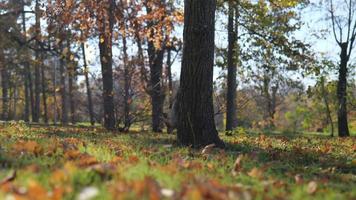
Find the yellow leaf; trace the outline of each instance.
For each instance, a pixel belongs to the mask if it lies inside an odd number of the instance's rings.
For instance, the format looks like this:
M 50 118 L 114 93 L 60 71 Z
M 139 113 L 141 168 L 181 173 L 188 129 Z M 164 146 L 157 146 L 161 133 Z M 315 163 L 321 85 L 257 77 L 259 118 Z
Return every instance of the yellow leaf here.
M 317 190 L 318 186 L 316 182 L 315 181 L 311 181 L 311 183 L 310 181 L 307 187 L 307 192 L 310 194 L 314 194 Z
M 261 178 L 263 175 L 263 171 L 262 170 L 255 167 L 247 174 L 250 176 L 256 178 Z

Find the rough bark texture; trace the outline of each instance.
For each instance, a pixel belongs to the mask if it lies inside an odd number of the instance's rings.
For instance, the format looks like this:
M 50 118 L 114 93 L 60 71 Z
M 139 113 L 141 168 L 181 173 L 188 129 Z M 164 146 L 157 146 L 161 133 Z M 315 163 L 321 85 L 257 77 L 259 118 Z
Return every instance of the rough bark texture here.
M 151 90 L 150 90 L 152 109 L 152 128 L 153 132 L 162 132 L 162 126 L 163 110 L 164 96 L 164 92 L 162 86 L 162 79 L 163 63 L 164 51 L 155 49 L 152 42 L 149 42 L 148 47 L 149 56 L 150 64 L 150 80 Z
M 346 92 L 347 84 L 347 65 L 349 58 L 348 53 L 347 55 L 348 47 L 348 43 L 342 43 L 341 46 L 341 54 L 340 56 L 341 60 L 339 70 L 339 77 L 337 89 L 338 103 L 338 128 L 339 136 L 341 137 L 345 137 L 350 135 L 349 133 L 347 115 L 347 90 Z
M 216 2 L 215 0 L 185 0 L 184 40 L 183 58 L 181 72 L 180 83 L 180 87 L 177 98 L 178 103 L 177 108 L 178 113 L 177 128 L 177 135 L 179 143 L 183 145 L 189 145 L 197 147 L 214 143 L 218 146 L 224 146 L 224 144 L 220 139 L 214 123 L 213 96 L 213 75 L 214 53 L 214 29 Z
M 109 20 L 104 18 L 106 17 L 102 17 L 102 27 L 100 27 L 100 35 L 99 33 L 100 40 L 99 45 L 101 66 L 102 70 L 103 92 L 104 121 L 104 127 L 109 130 L 114 130 L 116 125 L 114 104 L 113 99 L 114 96 L 113 91 L 113 81 L 112 58 L 112 37 L 114 18 L 113 14 L 115 3 L 113 0 L 109 0 L 110 5 L 108 11 Z
M 229 4 L 228 27 L 228 67 L 227 82 L 226 117 L 226 131 L 231 131 L 237 127 L 237 113 L 236 96 L 237 84 L 236 80 L 237 70 L 237 65 L 235 57 L 236 55 L 237 38 L 237 34 L 234 29 L 234 8 L 233 1 L 229 0 Z
M 91 124 L 92 126 L 95 125 L 94 113 L 93 108 L 92 98 L 92 94 L 90 86 L 89 77 L 88 75 L 89 73 L 86 58 L 85 47 L 83 42 L 81 46 L 82 50 L 83 58 L 84 67 L 84 71 L 86 87 L 87 92 L 88 108 L 90 119 Z

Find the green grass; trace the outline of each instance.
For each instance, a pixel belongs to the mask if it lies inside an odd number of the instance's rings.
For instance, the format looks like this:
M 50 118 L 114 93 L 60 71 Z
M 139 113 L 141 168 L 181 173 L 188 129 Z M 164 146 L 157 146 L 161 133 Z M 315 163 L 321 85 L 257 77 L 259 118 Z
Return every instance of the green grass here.
M 100 129 L 64 127 L 58 128 L 29 128 L 22 124 L 11 123 L 0 128 L 0 182 L 0 199 L 12 197 L 20 199 L 75 199 L 84 194 L 84 188 L 95 188 L 93 199 L 217 199 L 348 199 L 356 199 L 356 139 L 352 137 L 347 139 L 333 138 L 311 134 L 303 135 L 261 134 L 253 133 L 245 134 L 241 133 L 223 137 L 228 147 L 224 150 L 216 149 L 207 154 L 202 154 L 200 150 L 177 146 L 174 135 L 132 132 L 127 134 L 117 133 L 108 133 Z M 16 170 L 16 178 L 6 181 L 5 177 L 10 175 Z M 236 166 L 235 161 L 240 156 L 241 162 Z

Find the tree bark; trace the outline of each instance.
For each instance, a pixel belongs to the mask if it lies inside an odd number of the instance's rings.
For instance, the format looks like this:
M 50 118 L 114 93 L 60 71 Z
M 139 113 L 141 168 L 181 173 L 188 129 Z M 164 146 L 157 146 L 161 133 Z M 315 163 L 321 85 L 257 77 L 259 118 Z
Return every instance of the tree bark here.
M 233 1 L 229 0 L 228 28 L 228 69 L 227 82 L 226 117 L 226 131 L 230 131 L 234 130 L 237 126 L 237 113 L 236 96 L 237 84 L 236 80 L 237 72 L 237 63 L 235 57 L 236 57 L 237 43 L 237 32 L 234 31 L 234 11 L 237 12 L 234 7 Z
M 127 46 L 126 29 L 125 24 L 123 24 L 124 28 L 124 32 L 122 36 L 123 45 L 124 63 L 124 126 L 123 131 L 128 132 L 131 124 L 130 113 L 130 76 L 128 62 Z
M 44 121 L 47 125 L 48 123 L 48 117 L 47 100 L 47 89 L 46 84 L 45 69 L 44 69 L 45 67 L 43 63 L 42 62 L 41 69 L 41 76 L 42 94 L 43 105 L 44 113 Z
M 61 106 L 62 111 L 61 122 L 63 125 L 67 125 L 68 123 L 68 110 L 67 99 L 66 82 L 66 71 L 65 73 L 66 64 L 64 60 L 65 59 L 61 57 L 60 60 L 60 64 L 59 68 L 60 72 L 60 83 L 61 101 L 62 105 Z
M 40 95 L 41 91 L 40 89 L 41 85 L 40 80 L 40 66 L 42 62 L 41 57 L 40 59 L 40 54 L 39 50 L 35 50 L 35 63 L 36 63 L 34 67 L 35 67 L 35 101 L 33 114 L 32 118 L 33 122 L 39 122 L 40 114 Z M 40 17 L 39 0 L 36 0 L 35 9 L 35 24 L 36 42 L 36 46 L 39 47 L 40 36 L 41 32 L 40 23 Z
M 329 136 L 333 137 L 334 135 L 334 126 L 331 114 L 331 112 L 328 99 L 327 94 L 325 88 L 325 81 L 324 77 L 322 77 L 321 82 L 321 91 L 324 102 L 326 109 L 326 113 L 328 121 L 331 127 L 330 133 L 331 135 Z
M 1 115 L 2 120 L 3 120 L 7 121 L 9 117 L 9 96 L 8 92 L 9 88 L 9 83 L 8 70 L 6 66 L 5 58 L 3 54 L 2 50 L 0 50 L 0 62 L 1 78 L 2 96 L 2 117 Z
M 84 43 L 81 44 L 81 45 L 83 57 L 84 69 L 85 80 L 87 93 L 88 107 L 89 114 L 90 118 L 90 122 L 93 127 L 95 124 L 94 113 L 93 109 L 92 96 L 91 87 L 90 89 L 89 75 L 88 77 L 89 72 L 86 59 L 86 56 Z
M 24 69 L 25 89 L 25 113 L 24 120 L 27 122 L 31 121 L 30 120 L 30 106 L 31 108 L 31 113 L 33 116 L 34 106 L 34 100 L 32 82 L 32 75 L 30 69 L 30 65 L 28 61 L 27 60 L 28 58 L 26 57 L 24 61 Z M 23 0 L 22 3 L 22 29 L 24 40 L 26 40 L 26 18 L 24 10 L 25 5 L 25 1 Z M 27 50 L 26 53 L 27 55 Z
M 172 71 L 171 67 L 172 68 L 171 50 L 171 47 L 168 47 L 167 50 L 167 60 L 166 62 L 167 66 L 167 70 L 168 86 L 169 103 L 169 108 L 170 110 L 173 106 L 173 84 Z
M 213 75 L 214 53 L 215 12 L 216 6 L 216 0 L 185 0 L 184 39 L 184 44 L 180 83 L 180 87 L 177 98 L 177 111 L 178 116 L 177 131 L 178 142 L 183 145 L 198 147 L 205 145 L 214 144 L 220 147 L 225 145 L 220 139 L 214 123 L 213 95 Z
M 162 132 L 162 126 L 163 110 L 164 96 L 164 92 L 162 88 L 162 80 L 163 62 L 164 52 L 162 49 L 156 50 L 158 49 L 154 48 L 153 42 L 149 42 L 148 44 L 148 48 L 150 64 L 150 84 L 151 88 L 150 92 L 151 96 L 152 112 L 152 128 L 153 132 Z
M 152 114 L 151 113 L 152 121 L 152 128 L 153 132 L 162 132 L 163 118 L 163 108 L 165 95 L 162 86 L 163 81 L 162 80 L 163 65 L 164 53 L 164 47 L 156 48 L 153 41 L 148 38 L 148 46 L 147 51 L 149 59 L 150 75 L 150 89 L 149 93 L 151 98 Z M 152 11 L 151 5 L 146 2 L 145 4 L 147 12 L 149 15 Z M 148 23 L 148 27 L 153 27 L 155 22 L 151 21 Z M 151 31 L 150 36 L 152 38 L 154 37 L 154 33 L 155 32 Z
M 342 137 L 346 137 L 350 135 L 348 127 L 347 110 L 347 67 L 349 59 L 348 52 L 347 54 L 348 48 L 348 42 L 344 42 L 346 43 L 341 43 L 341 52 L 340 56 L 341 60 L 339 68 L 339 77 L 337 89 L 338 103 L 338 128 L 339 136 Z
M 107 11 L 108 13 L 109 19 L 105 20 L 105 17 L 102 16 L 102 27 L 100 27 L 100 32 L 99 36 L 100 38 L 99 45 L 101 66 L 102 70 L 103 92 L 104 121 L 104 127 L 109 130 L 114 130 L 116 126 L 115 113 L 113 98 L 114 97 L 113 90 L 113 81 L 112 58 L 112 38 L 114 19 L 114 13 L 115 1 L 109 0 L 110 5 Z
M 74 64 L 71 59 L 70 40 L 71 35 L 69 31 L 68 30 L 67 37 L 67 49 L 68 47 L 67 62 L 68 81 L 69 89 L 69 94 L 68 92 L 70 107 L 70 115 L 71 123 L 74 124 L 76 123 L 75 116 L 75 111 L 74 92 L 74 86 L 75 76 L 76 72 Z

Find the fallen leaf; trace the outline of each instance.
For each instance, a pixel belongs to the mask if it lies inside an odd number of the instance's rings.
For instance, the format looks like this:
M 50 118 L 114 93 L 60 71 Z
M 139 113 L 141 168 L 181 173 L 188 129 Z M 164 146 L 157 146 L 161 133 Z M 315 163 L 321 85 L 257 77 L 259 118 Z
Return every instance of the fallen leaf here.
M 244 157 L 243 155 L 239 155 L 236 160 L 234 164 L 234 166 L 232 172 L 234 176 L 236 175 L 241 171 L 242 167 L 242 161 Z
M 206 146 L 202 149 L 201 154 L 203 155 L 210 154 L 216 145 L 215 144 L 211 144 Z
M 8 176 L 7 176 L 3 179 L 0 181 L 0 186 L 1 186 L 12 181 L 16 178 L 16 171 L 14 170 L 15 171 L 11 171 Z
M 254 178 L 261 178 L 263 175 L 263 171 L 262 170 L 255 167 L 249 172 L 248 171 L 248 175 Z
M 318 185 L 315 181 L 310 181 L 312 182 L 309 182 L 307 187 L 307 191 L 309 194 L 313 194 L 317 191 Z
M 303 184 L 304 181 L 302 175 L 298 174 L 297 175 L 296 174 L 294 178 L 296 183 L 299 184 Z

